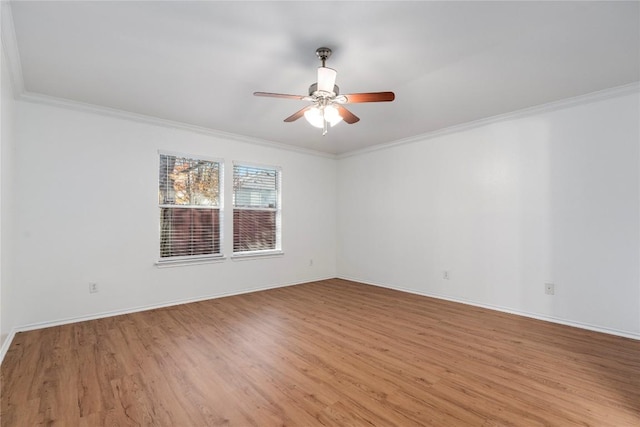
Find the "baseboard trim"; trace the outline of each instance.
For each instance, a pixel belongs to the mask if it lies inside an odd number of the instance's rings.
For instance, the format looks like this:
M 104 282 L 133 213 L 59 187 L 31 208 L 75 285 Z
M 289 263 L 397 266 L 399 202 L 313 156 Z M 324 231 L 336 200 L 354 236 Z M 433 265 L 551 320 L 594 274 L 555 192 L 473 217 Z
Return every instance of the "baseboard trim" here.
M 440 294 L 423 292 L 407 288 L 381 284 L 346 276 L 339 276 L 340 279 L 352 281 L 368 285 L 429 297 L 459 303 L 501 312 L 563 325 L 622 337 L 636 340 L 640 340 L 640 333 L 636 333 L 579 322 L 557 317 L 522 311 L 495 305 L 480 303 L 470 300 L 452 297 Z
M 16 328 L 13 328 L 9 333 L 5 340 L 0 348 L 0 365 L 1 365 L 8 350 L 17 332 L 18 332 Z
M 237 292 L 227 292 L 171 301 L 164 303 L 133 307 L 129 309 L 108 311 L 89 315 L 73 317 L 44 322 L 32 323 L 13 328 L 0 348 L 0 366 L 10 346 L 17 333 L 74 323 L 163 308 L 179 305 L 251 293 L 331 279 L 337 277 L 325 277 L 311 280 L 305 282 L 289 283 L 247 289 Z M 481 303 L 469 300 L 433 293 L 422 292 L 407 288 L 376 283 L 361 279 L 347 276 L 338 276 L 337 278 L 388 289 L 474 306 L 563 325 L 632 339 L 640 340 L 640 334 L 573 321 L 561 318 L 516 310 L 505 307 Z
M 237 292 L 227 292 L 205 295 L 193 298 L 188 298 L 171 301 L 159 304 L 153 304 L 128 308 L 128 309 L 107 311 L 93 314 L 66 318 L 50 321 L 27 324 L 13 328 L 0 349 L 0 364 L 1 364 L 16 334 L 16 333 L 29 331 L 51 327 L 116 316 L 151 310 L 214 299 L 239 295 L 292 286 L 319 281 L 332 279 L 334 276 L 308 280 L 304 282 L 288 283 L 247 289 Z

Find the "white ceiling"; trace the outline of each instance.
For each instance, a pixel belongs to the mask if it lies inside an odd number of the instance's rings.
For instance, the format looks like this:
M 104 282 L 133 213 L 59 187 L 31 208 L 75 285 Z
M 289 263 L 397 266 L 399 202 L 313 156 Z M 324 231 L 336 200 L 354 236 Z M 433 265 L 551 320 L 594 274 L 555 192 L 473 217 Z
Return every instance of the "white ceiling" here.
M 339 154 L 443 129 L 452 126 L 558 100 L 640 81 L 640 2 L 399 2 L 395 1 L 357 2 L 313 2 L 115 1 L 57 2 L 13 1 L 11 7 L 25 92 L 62 98 L 333 154 Z M 354 125 L 339 124 L 324 137 L 303 119 L 288 124 L 283 119 L 306 105 L 303 101 L 253 97 L 254 90 L 305 95 L 316 76 L 317 59 L 314 51 L 321 46 L 329 46 L 335 52 L 326 65 L 336 69 L 341 93 L 394 90 L 397 99 L 391 103 L 352 104 L 348 108 L 362 120 Z

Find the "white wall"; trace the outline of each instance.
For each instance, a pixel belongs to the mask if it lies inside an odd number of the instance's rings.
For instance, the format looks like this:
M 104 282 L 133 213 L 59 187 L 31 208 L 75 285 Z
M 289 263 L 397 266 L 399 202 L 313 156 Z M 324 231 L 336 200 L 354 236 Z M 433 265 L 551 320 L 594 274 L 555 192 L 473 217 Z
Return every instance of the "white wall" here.
M 640 337 L 640 222 L 639 143 L 640 97 L 637 92 L 515 119 L 506 120 L 450 134 L 342 158 L 338 167 L 338 275 L 342 277 L 505 310 Z M 556 283 L 555 296 L 544 295 L 544 282 Z M 442 279 L 444 270 L 449 270 L 450 280 Z
M 237 293 L 254 289 L 299 283 L 336 276 L 336 220 L 335 216 L 336 160 L 184 130 L 42 104 L 19 101 L 17 105 L 16 202 L 17 215 L 15 276 L 17 285 L 15 303 L 20 309 L 16 316 L 16 324 L 23 326 L 206 297 Z M 284 257 L 235 261 L 228 258 L 221 263 L 164 268 L 154 266 L 159 254 L 158 165 L 158 150 L 223 158 L 229 178 L 233 160 L 280 166 L 283 174 L 282 217 Z M 88 294 L 88 282 L 97 282 L 100 290 L 98 294 Z M 230 255 L 232 243 L 228 236 L 224 242 L 225 255 Z M 225 204 L 231 207 L 231 191 L 226 191 Z M 225 234 L 231 236 L 231 221 L 226 221 Z
M 7 218 L 15 215 L 14 239 L 5 239 L 6 188 L 3 150 L 2 189 L 3 258 L 2 273 L 2 317 L 6 314 L 5 243 L 15 243 L 11 303 L 16 309 L 10 325 L 22 327 L 170 303 L 338 276 L 639 337 L 640 333 L 640 254 L 639 97 L 636 93 L 518 118 L 336 160 L 199 133 L 25 101 L 15 102 L 15 137 L 6 139 L 15 145 L 12 207 Z M 228 167 L 233 160 L 279 165 L 283 167 L 283 257 L 160 269 L 154 265 L 158 252 L 157 157 L 158 149 L 224 158 Z M 555 282 L 555 296 L 544 295 L 543 283 Z M 100 293 L 88 294 L 88 282 L 98 282 Z M 230 254 L 231 240 L 225 240 L 225 254 Z M 442 278 L 443 269 L 451 272 L 449 281 Z M 230 221 L 224 230 L 230 236 Z
M 0 75 L 1 79 L 0 88 L 1 101 L 0 108 L 0 349 L 5 348 L 6 341 L 15 325 L 15 319 L 12 312 L 14 306 L 12 298 L 13 280 L 13 240 L 12 236 L 13 226 L 13 205 L 12 201 L 14 144 L 13 134 L 14 108 L 15 104 L 9 70 L 4 51 L 4 47 L 0 43 L 0 60 L 1 66 Z M 2 351 L 0 351 L 0 361 L 2 358 Z

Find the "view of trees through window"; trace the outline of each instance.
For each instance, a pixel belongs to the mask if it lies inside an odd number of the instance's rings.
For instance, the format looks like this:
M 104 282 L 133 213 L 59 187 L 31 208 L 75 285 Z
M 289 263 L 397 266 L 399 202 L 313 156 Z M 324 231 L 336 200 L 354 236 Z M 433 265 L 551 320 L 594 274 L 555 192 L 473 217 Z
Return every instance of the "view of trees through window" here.
M 218 162 L 160 154 L 159 185 L 160 227 L 160 258 L 220 254 L 220 166 Z

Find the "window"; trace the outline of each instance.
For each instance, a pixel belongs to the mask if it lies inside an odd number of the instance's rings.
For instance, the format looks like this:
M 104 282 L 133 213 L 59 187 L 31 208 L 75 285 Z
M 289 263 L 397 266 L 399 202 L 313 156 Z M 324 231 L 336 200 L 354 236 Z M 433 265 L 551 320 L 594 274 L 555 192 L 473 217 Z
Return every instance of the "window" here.
M 160 231 L 160 260 L 164 261 L 221 256 L 221 167 L 219 162 L 160 153 L 159 184 Z
M 258 252 L 277 251 L 281 250 L 280 243 L 280 168 L 253 166 L 234 164 L 233 173 L 233 204 L 234 208 L 233 215 L 233 254 L 245 254 Z

